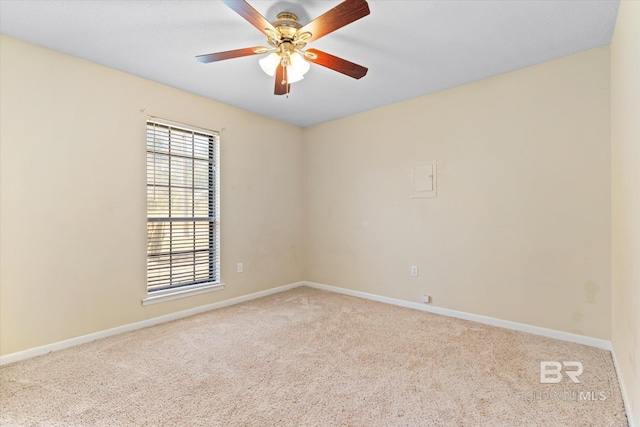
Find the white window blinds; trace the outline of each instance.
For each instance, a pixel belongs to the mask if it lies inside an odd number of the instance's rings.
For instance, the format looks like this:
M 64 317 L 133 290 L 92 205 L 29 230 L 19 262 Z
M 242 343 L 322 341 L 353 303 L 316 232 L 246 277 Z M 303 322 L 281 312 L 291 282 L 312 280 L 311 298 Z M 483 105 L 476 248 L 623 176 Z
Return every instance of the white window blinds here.
M 149 117 L 147 125 L 147 284 L 149 293 L 168 289 L 219 283 L 219 175 L 218 154 L 219 136 L 217 132 L 192 128 Z

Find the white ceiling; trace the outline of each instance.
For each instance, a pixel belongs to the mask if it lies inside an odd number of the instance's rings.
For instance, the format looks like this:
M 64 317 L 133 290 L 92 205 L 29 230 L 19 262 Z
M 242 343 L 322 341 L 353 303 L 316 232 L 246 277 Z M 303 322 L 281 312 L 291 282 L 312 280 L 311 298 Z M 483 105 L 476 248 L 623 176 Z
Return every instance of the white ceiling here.
M 304 127 L 409 99 L 611 43 L 619 0 L 511 0 L 429 1 L 369 0 L 370 15 L 308 45 L 367 67 L 369 73 L 359 81 L 314 64 L 303 81 L 293 84 L 289 97 L 273 95 L 273 79 L 262 72 L 258 64 L 259 55 L 206 64 L 196 62 L 196 55 L 266 44 L 265 36 L 220 1 L 114 1 L 40 0 L 22 1 L 0 0 L 0 32 L 30 42 L 267 116 Z M 303 25 L 341 2 L 331 0 L 280 1 L 249 0 L 250 4 L 271 21 L 283 9 L 296 13 Z

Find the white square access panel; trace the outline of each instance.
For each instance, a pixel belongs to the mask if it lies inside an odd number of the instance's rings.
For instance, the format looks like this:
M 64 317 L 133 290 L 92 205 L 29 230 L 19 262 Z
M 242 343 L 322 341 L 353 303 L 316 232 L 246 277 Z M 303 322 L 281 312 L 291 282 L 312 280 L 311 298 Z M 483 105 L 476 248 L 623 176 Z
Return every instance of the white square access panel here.
M 411 180 L 411 199 L 422 198 L 432 198 L 437 197 L 437 161 L 430 161 L 417 163 L 412 167 Z

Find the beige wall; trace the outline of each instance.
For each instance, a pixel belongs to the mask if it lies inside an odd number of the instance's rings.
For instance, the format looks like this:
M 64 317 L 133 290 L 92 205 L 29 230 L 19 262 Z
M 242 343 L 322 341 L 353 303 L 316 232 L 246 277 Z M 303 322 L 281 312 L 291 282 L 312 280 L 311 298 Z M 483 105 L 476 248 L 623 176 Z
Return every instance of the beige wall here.
M 604 47 L 405 102 L 309 128 L 305 133 L 305 165 L 308 170 L 306 280 L 418 302 L 423 294 L 430 294 L 437 306 L 605 339 L 611 338 L 610 194 L 609 47 Z M 410 168 L 413 163 L 438 159 L 438 198 L 410 200 Z M 410 277 L 410 265 L 419 265 L 419 277 Z
M 0 40 L 0 213 L 0 354 L 10 353 L 293 282 L 303 280 L 302 175 L 302 129 L 275 121 L 101 66 L 2 36 Z M 146 259 L 145 120 L 147 114 L 221 131 L 221 200 L 222 280 L 228 285 L 224 291 L 143 307 L 140 300 L 145 296 Z M 244 273 L 236 274 L 235 263 L 244 262 Z
M 609 50 L 608 46 L 304 130 L 7 37 L 1 37 L 0 172 L 0 351 L 1 355 L 305 279 L 413 301 L 432 294 L 434 305 L 606 339 L 611 337 L 610 129 Z M 139 300 L 145 295 L 145 113 L 222 131 L 222 278 L 227 290 L 142 308 Z M 409 170 L 413 162 L 439 160 L 439 196 L 434 199 L 410 200 Z M 420 266 L 420 277 L 409 277 L 410 265 Z M 243 261 L 245 273 L 235 273 L 235 263 Z
M 636 423 L 640 422 L 640 1 L 622 1 L 619 8 L 617 23 L 611 48 L 612 134 L 612 192 L 613 228 L 612 340 L 616 355 L 623 385 L 629 398 L 630 410 Z

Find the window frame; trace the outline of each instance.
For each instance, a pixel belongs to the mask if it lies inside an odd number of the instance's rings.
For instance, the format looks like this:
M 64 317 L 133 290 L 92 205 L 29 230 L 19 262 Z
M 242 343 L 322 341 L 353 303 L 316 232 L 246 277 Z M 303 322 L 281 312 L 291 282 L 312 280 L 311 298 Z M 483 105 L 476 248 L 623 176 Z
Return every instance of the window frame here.
M 224 289 L 220 274 L 220 163 L 219 158 L 220 132 L 149 116 L 146 120 L 145 143 L 146 148 L 147 228 L 147 242 L 146 297 L 141 302 L 146 305 Z M 203 264 L 196 261 L 197 254 L 203 254 L 202 249 L 196 249 L 196 239 L 197 225 L 204 224 L 208 230 L 207 251 L 209 257 L 207 270 L 209 277 L 192 282 L 173 282 L 174 259 L 174 246 L 185 242 L 174 236 L 173 231 L 169 232 L 169 251 L 164 254 L 169 260 L 165 268 L 169 268 L 168 281 L 167 285 L 157 289 L 150 289 L 150 261 L 152 245 L 157 236 L 152 236 L 150 224 L 163 222 L 170 225 L 172 231 L 175 223 L 193 223 L 193 251 L 180 251 L 184 258 L 189 252 L 193 254 L 193 268 L 195 280 L 197 266 Z M 180 196 L 170 194 L 174 188 L 171 183 L 171 164 L 178 157 L 186 161 L 191 160 L 191 185 L 182 189 L 191 190 L 192 196 L 190 204 L 185 205 L 192 211 L 192 216 L 174 216 L 171 211 L 172 201 Z M 197 189 L 195 182 L 196 171 L 195 166 L 197 160 L 201 165 L 204 159 L 195 155 L 196 136 L 208 138 L 207 217 L 197 218 L 195 212 L 197 203 L 194 194 Z M 157 171 L 155 161 L 161 156 L 166 156 L 168 168 L 166 189 L 167 193 L 166 197 L 168 217 L 161 217 L 150 213 L 149 189 L 153 187 L 154 195 L 158 185 L 155 180 Z M 178 132 L 181 136 L 176 138 L 176 145 L 180 139 L 184 145 L 184 134 L 191 134 L 191 156 L 187 156 L 183 153 L 175 155 L 172 149 L 171 130 Z M 159 151 L 155 145 L 159 127 L 166 132 L 166 152 Z M 149 137 L 154 138 L 154 147 L 149 149 Z M 153 184 L 149 180 L 151 167 L 153 171 Z M 160 257 L 164 255 L 156 253 L 153 257 Z M 152 166 L 149 159 L 154 159 Z

